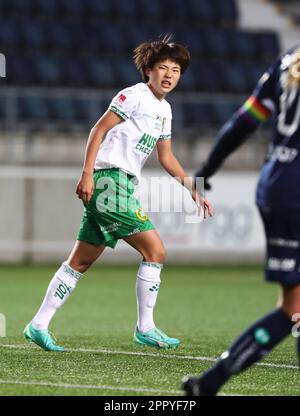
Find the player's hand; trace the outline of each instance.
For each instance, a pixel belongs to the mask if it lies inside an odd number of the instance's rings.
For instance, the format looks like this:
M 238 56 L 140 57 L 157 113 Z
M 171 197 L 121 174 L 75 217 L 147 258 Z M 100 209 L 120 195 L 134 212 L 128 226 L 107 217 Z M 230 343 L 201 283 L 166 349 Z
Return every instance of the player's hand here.
M 213 210 L 212 206 L 209 201 L 205 198 L 203 198 L 195 189 L 192 193 L 192 197 L 196 204 L 198 208 L 198 215 L 199 217 L 201 213 L 201 209 L 203 209 L 204 213 L 204 218 L 205 220 L 208 216 L 212 217 L 213 215 Z
M 83 173 L 77 185 L 76 192 L 76 193 L 81 200 L 87 205 L 90 201 L 94 192 L 94 183 L 93 174 L 85 173 Z

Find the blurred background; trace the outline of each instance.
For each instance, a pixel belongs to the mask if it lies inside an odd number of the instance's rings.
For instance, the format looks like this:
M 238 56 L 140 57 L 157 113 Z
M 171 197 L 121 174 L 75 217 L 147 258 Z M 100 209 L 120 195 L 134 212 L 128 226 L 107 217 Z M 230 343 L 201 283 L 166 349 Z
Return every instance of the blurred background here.
M 173 109 L 173 145 L 175 154 L 189 173 L 193 173 L 208 155 L 217 131 L 250 94 L 262 74 L 281 52 L 291 47 L 299 41 L 300 13 L 298 1 L 222 0 L 0 0 L 0 51 L 6 58 L 6 77 L 0 78 L 0 262 L 44 262 L 64 260 L 73 246 L 82 213 L 82 205 L 75 195 L 76 184 L 80 175 L 86 142 L 90 129 L 106 109 L 112 97 L 121 89 L 141 81 L 132 61 L 133 50 L 139 43 L 169 32 L 174 33 L 174 40 L 187 46 L 191 52 L 192 62 L 177 89 L 167 98 Z M 169 262 L 258 262 L 263 259 L 264 243 L 262 228 L 254 203 L 255 186 L 259 170 L 263 162 L 270 133 L 270 124 L 262 127 L 233 155 L 227 160 L 219 174 L 210 181 L 214 189 L 206 195 L 214 205 L 215 217 L 199 224 L 187 224 L 184 213 L 149 213 L 166 244 Z M 121 241 L 116 250 L 107 249 L 100 260 L 108 262 L 130 262 L 140 257 Z M 165 176 L 153 153 L 145 166 L 144 177 Z M 141 201 L 147 198 L 142 189 Z

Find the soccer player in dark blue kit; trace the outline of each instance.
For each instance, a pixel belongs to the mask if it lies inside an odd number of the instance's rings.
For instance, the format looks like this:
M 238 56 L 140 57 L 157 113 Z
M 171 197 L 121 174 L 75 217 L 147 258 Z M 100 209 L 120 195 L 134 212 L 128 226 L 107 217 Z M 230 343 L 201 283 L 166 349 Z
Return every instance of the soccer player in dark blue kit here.
M 277 282 L 280 286 L 280 297 L 276 309 L 259 319 L 237 338 L 227 351 L 222 354 L 213 367 L 198 377 L 184 377 L 182 387 L 186 394 L 192 396 L 215 395 L 232 375 L 240 373 L 261 359 L 290 334 L 295 323 L 295 314 L 300 312 L 300 44 L 281 56 L 260 79 L 252 95 L 221 129 L 207 160 L 196 173 L 194 177 L 205 177 L 206 190 L 211 187 L 207 181 L 218 169 L 226 157 L 241 145 L 256 129 L 260 123 L 272 117 L 272 138 L 267 156 L 261 171 L 256 193 L 256 202 L 264 225 L 267 247 L 265 270 L 265 277 L 267 281 Z M 298 336 L 298 356 L 300 356 L 300 340 Z

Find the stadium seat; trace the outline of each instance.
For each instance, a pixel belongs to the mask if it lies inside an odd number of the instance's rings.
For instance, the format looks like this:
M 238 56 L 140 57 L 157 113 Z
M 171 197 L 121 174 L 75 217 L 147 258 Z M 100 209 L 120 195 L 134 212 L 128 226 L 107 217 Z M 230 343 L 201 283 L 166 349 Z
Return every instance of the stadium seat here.
M 13 16 L 19 17 L 22 16 L 30 16 L 33 12 L 32 1 L 30 0 L 11 0 L 7 1 L 3 0 L 1 2 L 0 11 L 4 10 L 3 11 Z
M 35 14 L 39 16 L 46 17 L 54 17 L 58 14 L 59 0 L 53 0 L 49 1 L 41 0 L 31 0 L 32 6 Z
M 206 48 L 207 52 L 212 59 L 217 60 L 223 59 L 225 60 L 229 58 L 231 53 L 230 41 L 230 37 L 228 31 L 221 29 L 214 28 L 216 29 L 206 29 L 204 32 L 204 40 L 206 44 Z
M 177 36 L 178 42 L 186 46 L 189 50 L 193 60 L 193 57 L 207 57 L 207 47 L 204 36 L 204 30 L 198 29 L 181 28 L 177 32 Z
M 81 122 L 86 123 L 92 122 L 92 111 L 93 107 L 92 104 L 92 100 L 79 98 L 76 98 L 72 100 L 72 105 L 74 106 L 77 118 L 77 120 Z
M 192 70 L 195 71 L 195 77 L 197 84 L 197 90 L 205 92 L 220 92 L 224 90 L 221 74 L 223 70 L 220 65 L 214 64 L 209 62 L 197 61 L 198 60 L 192 62 Z
M 142 25 L 144 26 L 129 26 L 125 32 L 126 42 L 126 47 L 128 52 L 131 53 L 137 45 L 141 43 L 151 39 L 150 31 L 148 29 L 146 25 Z
M 123 26 L 117 25 L 111 25 L 110 23 L 106 23 L 99 26 L 99 46 L 102 50 L 102 51 L 112 55 L 120 54 L 126 49 L 126 45 L 125 30 Z
M 183 121 L 184 125 L 188 127 L 207 126 L 213 124 L 213 116 L 212 107 L 210 103 L 197 103 L 187 102 L 183 107 Z
M 73 17 L 78 18 L 79 15 L 82 18 L 85 14 L 85 1 L 79 0 L 59 0 L 57 3 L 57 12 L 60 17 L 75 18 Z
M 100 39 L 101 35 L 98 29 L 96 29 L 94 24 L 85 25 L 80 22 L 72 22 L 66 25 L 70 39 L 71 46 L 77 53 L 91 53 L 99 51 L 103 52 L 103 48 Z
M 212 102 L 212 107 L 213 121 L 216 126 L 221 127 L 226 121 L 230 119 L 235 112 L 242 104 L 240 101 L 234 102 L 227 100 L 222 99 L 222 98 L 217 101 Z
M 134 20 L 137 16 L 138 14 L 137 9 L 138 1 L 140 0 L 110 0 L 111 2 L 111 8 L 114 18 L 122 19 L 123 20 L 130 21 Z
M 58 59 L 50 56 L 42 56 L 34 61 L 35 73 L 38 83 L 42 85 L 49 86 L 53 86 L 62 85 L 65 80 L 64 72 L 63 67 Z
M 48 119 L 50 115 L 49 112 L 48 101 L 46 97 L 38 96 L 30 96 L 22 97 L 22 96 L 17 100 L 18 115 L 22 121 L 44 121 Z
M 230 93 L 248 93 L 250 92 L 246 73 L 245 66 L 239 63 L 227 63 L 222 65 L 221 75 L 224 81 L 224 86 L 226 91 Z
M 191 68 L 188 68 L 187 70 L 182 76 L 178 85 L 178 91 L 188 91 L 192 92 L 196 90 L 197 88 L 197 83 L 195 77 L 195 71 L 192 71 Z
M 0 40 L 1 52 L 5 52 L 10 50 L 15 50 L 19 47 L 20 43 L 18 33 L 16 21 L 12 19 L 3 19 L 3 17 L 0 21 Z
M 49 100 L 49 105 L 50 117 L 56 120 L 58 120 L 64 122 L 76 121 L 77 118 L 78 120 L 78 114 L 75 106 L 72 99 L 63 97 L 50 97 Z
M 226 27 L 234 27 L 236 24 L 238 17 L 238 12 L 236 2 L 235 0 L 213 0 L 217 21 L 219 25 Z
M 113 60 L 113 65 L 115 76 L 117 80 L 117 84 L 122 88 L 141 82 L 141 78 L 138 72 L 135 67 L 133 62 L 129 62 L 127 58 L 117 58 Z
M 27 19 L 22 21 L 19 25 L 20 34 L 20 38 L 24 46 L 28 50 L 33 49 L 42 49 L 46 47 L 47 43 L 47 35 L 45 32 L 43 23 L 36 19 L 32 20 L 31 19 Z
M 66 52 L 72 49 L 72 34 L 71 29 L 67 24 L 56 21 L 55 22 L 47 23 L 45 24 L 45 28 L 47 35 L 48 44 L 47 45 L 47 49 L 53 51 L 60 51 Z
M 181 0 L 164 0 L 163 2 L 162 0 L 163 13 L 164 19 L 167 21 L 175 19 L 178 21 L 188 21 L 189 19 L 189 13 L 190 11 L 188 6 L 186 2 Z
M 189 11 L 189 17 L 190 21 L 198 24 L 201 23 L 211 24 L 215 22 L 216 17 L 214 7 L 212 1 L 202 0 L 185 0 L 185 2 Z
M 32 57 L 12 54 L 6 57 L 7 65 L 7 76 L 6 80 L 9 84 L 22 85 L 32 85 L 36 84 L 37 80 L 35 74 L 34 65 L 34 61 Z
M 90 86 L 101 88 L 114 88 L 117 84 L 117 80 L 115 79 L 113 66 L 111 60 L 107 59 L 107 58 L 103 60 L 98 58 L 90 57 L 85 59 L 85 70 L 87 74 L 88 78 L 88 82 Z
M 111 4 L 111 0 L 85 0 L 85 4 L 87 12 L 89 18 L 94 18 L 98 20 L 106 21 L 112 17 L 113 17 Z
M 78 58 L 70 56 L 70 57 L 64 59 L 62 64 L 65 78 L 66 85 L 68 85 L 74 87 L 83 87 L 87 85 L 88 77 L 87 73 L 86 72 L 82 61 Z
M 241 61 L 245 60 L 249 60 L 256 61 L 259 57 L 259 50 L 254 33 L 243 31 L 234 31 L 236 30 L 230 32 L 231 36 L 231 42 L 233 51 L 235 58 Z
M 153 23 L 162 19 L 163 19 L 163 10 L 162 1 L 160 0 L 139 0 L 137 10 L 139 19 L 147 20 L 153 22 Z
M 260 32 L 256 34 L 256 41 L 258 46 L 259 54 L 261 60 L 267 62 L 273 62 L 278 56 L 280 52 L 280 48 L 278 38 L 275 32 Z
M 108 100 L 104 100 L 98 99 L 85 99 L 79 98 L 73 100 L 73 104 L 75 108 L 77 116 L 77 121 L 84 123 L 87 126 L 92 127 L 107 109 L 109 104 Z

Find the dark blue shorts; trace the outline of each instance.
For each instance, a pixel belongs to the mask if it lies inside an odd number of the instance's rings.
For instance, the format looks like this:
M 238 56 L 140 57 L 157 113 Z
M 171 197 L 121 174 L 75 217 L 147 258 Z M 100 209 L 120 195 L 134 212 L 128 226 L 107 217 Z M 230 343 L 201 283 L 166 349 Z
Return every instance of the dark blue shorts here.
M 265 229 L 267 250 L 266 254 L 265 275 L 266 280 L 289 285 L 296 284 L 300 284 L 300 210 L 295 210 L 279 208 L 264 208 L 260 207 L 259 209 Z

